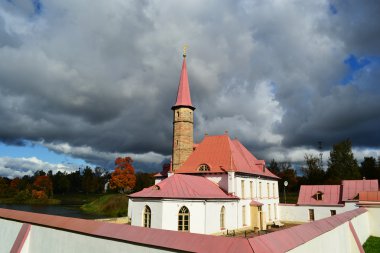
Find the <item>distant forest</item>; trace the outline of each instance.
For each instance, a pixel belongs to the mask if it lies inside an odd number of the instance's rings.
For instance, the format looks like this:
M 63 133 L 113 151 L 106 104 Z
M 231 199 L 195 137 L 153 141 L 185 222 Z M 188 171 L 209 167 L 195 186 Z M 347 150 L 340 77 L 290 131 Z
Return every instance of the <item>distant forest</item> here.
M 368 179 L 376 179 L 380 180 L 380 157 L 376 158 L 372 157 L 365 157 L 363 161 L 359 165 L 353 154 L 351 141 L 348 139 L 333 145 L 328 162 L 327 170 L 323 169 L 322 162 L 319 157 L 312 154 L 305 154 L 305 164 L 301 169 L 304 176 L 298 176 L 295 169 L 292 166 L 290 162 L 278 162 L 273 159 L 267 167 L 276 175 L 281 178 L 279 181 L 279 186 L 282 190 L 284 186 L 284 181 L 288 182 L 287 190 L 291 192 L 298 192 L 301 185 L 341 184 L 341 180 Z
M 154 184 L 154 173 L 136 173 L 132 165 L 133 160 L 129 157 L 121 158 L 120 157 L 115 160 L 115 170 L 110 172 L 103 168 L 97 167 L 93 169 L 88 167 L 69 173 L 60 171 L 54 174 L 51 171 L 45 172 L 41 170 L 36 172 L 31 176 L 26 175 L 21 178 L 10 179 L 5 177 L 0 177 L 0 198 L 13 198 L 20 202 L 30 199 L 47 199 L 51 198 L 56 194 L 65 194 L 82 193 L 89 194 L 111 192 L 129 193 L 139 191 Z M 380 158 L 369 157 L 365 157 L 363 162 L 359 165 L 352 152 L 352 145 L 350 140 L 344 140 L 334 145 L 330 153 L 327 170 L 323 169 L 322 164 L 319 157 L 311 154 L 305 154 L 305 164 L 302 168 L 303 176 L 298 176 L 290 162 L 278 162 L 273 159 L 268 166 L 271 171 L 280 178 L 279 183 L 280 191 L 284 186 L 284 181 L 288 181 L 287 192 L 298 192 L 300 185 L 335 184 L 340 184 L 341 180 L 354 179 L 376 179 L 380 180 Z

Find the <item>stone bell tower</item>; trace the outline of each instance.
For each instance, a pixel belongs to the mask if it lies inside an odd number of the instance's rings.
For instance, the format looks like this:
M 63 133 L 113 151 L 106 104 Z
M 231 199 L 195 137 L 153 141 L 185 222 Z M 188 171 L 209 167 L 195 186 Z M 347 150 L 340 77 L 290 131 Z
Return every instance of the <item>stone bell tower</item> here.
M 185 46 L 183 56 L 183 61 L 179 84 L 176 102 L 174 106 L 172 106 L 173 114 L 173 133 L 172 164 L 172 168 L 173 172 L 181 166 L 187 159 L 193 151 L 193 113 L 195 109 L 192 105 L 189 86 L 186 63 L 186 48 Z

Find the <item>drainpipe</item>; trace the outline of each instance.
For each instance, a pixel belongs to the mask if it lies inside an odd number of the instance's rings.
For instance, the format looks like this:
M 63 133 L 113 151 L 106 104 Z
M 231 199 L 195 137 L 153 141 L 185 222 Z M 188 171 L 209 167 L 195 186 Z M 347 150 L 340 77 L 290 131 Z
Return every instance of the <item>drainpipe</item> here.
M 206 200 L 204 200 L 204 211 L 205 209 L 204 214 L 204 220 L 205 218 L 204 223 L 204 234 L 206 234 L 206 221 L 207 215 L 206 217 L 207 213 L 206 208 L 207 207 L 206 202 Z

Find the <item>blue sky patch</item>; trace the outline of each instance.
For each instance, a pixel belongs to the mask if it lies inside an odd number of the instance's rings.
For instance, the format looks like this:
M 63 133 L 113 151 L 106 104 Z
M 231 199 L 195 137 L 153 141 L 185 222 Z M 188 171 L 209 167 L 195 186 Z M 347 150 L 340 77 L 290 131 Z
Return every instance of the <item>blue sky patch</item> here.
M 49 149 L 43 146 L 38 144 L 34 144 L 28 141 L 26 141 L 24 146 L 6 145 L 0 142 L 0 151 L 1 157 L 8 157 L 19 158 L 24 157 L 26 158 L 35 157 L 43 161 L 54 164 L 59 164 L 57 163 L 66 164 L 71 164 L 78 165 L 78 168 L 83 165 L 88 165 L 84 160 L 75 158 L 62 154 L 58 154 L 49 150 Z
M 379 57 L 361 57 L 359 58 L 354 55 L 351 54 L 349 57 L 344 60 L 344 62 L 348 67 L 349 68 L 348 72 L 345 77 L 341 80 L 341 84 L 345 85 L 349 83 L 353 80 L 355 73 L 359 71 L 371 63 L 371 61 L 375 60 Z
M 330 14 L 335 15 L 339 12 L 338 11 L 336 7 L 336 6 L 330 3 L 329 6 L 329 10 Z

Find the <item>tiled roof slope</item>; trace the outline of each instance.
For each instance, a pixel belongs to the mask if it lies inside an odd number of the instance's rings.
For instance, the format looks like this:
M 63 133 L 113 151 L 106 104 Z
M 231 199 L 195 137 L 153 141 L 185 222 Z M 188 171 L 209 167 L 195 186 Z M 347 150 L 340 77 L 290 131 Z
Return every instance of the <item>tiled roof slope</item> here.
M 350 211 L 345 212 L 340 214 L 316 221 L 304 224 L 286 229 L 282 230 L 272 233 L 248 239 L 252 247 L 253 251 L 257 253 L 262 252 L 267 252 L 278 253 L 287 252 L 325 233 L 368 211 L 364 208 L 357 208 L 357 209 Z
M 340 185 L 301 185 L 297 204 L 300 205 L 336 205 L 340 204 Z M 318 191 L 322 193 L 322 200 L 317 200 L 315 197 Z
M 220 135 L 216 136 L 206 136 L 201 143 L 199 143 L 195 150 L 186 161 L 175 173 L 218 173 L 230 171 L 241 172 L 274 178 L 278 178 L 266 168 L 263 171 L 263 167 L 265 163 L 263 160 L 259 160 L 250 153 L 237 139 L 231 140 L 228 135 Z M 198 171 L 198 169 L 201 164 L 206 164 L 210 167 L 210 171 Z
M 227 194 L 222 190 L 218 186 L 218 185 L 202 176 L 175 174 L 162 181 L 156 185 L 144 189 L 136 193 L 129 195 L 129 197 L 134 198 L 168 198 L 175 199 L 179 198 L 184 199 L 238 199 L 238 198 Z
M 342 196 L 342 200 L 345 201 L 349 200 L 353 200 L 358 196 L 359 192 L 366 191 L 377 191 L 379 190 L 378 181 L 377 179 L 373 180 L 343 180 L 342 183 L 343 189 Z
M 249 244 L 247 239 L 241 238 L 231 238 L 216 236 L 157 229 L 133 226 L 122 224 L 115 224 L 90 220 L 81 219 L 35 213 L 4 209 L 0 208 L 0 219 L 4 219 L 13 220 L 19 222 L 61 230 L 68 232 L 81 234 L 108 240 L 114 240 L 119 242 L 132 243 L 139 245 L 151 247 L 155 249 L 167 249 L 176 252 L 205 252 L 209 253 L 232 252 L 253 252 Z M 156 251 L 147 249 L 146 249 L 146 252 Z M 33 240 L 33 233 L 31 233 L 31 240 Z M 62 237 L 61 240 L 66 240 L 66 237 Z M 3 232 L 0 226 L 0 233 Z M 61 252 L 66 252 L 63 248 Z

